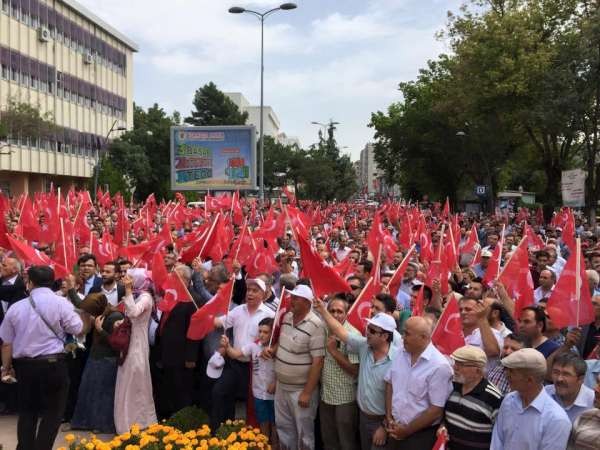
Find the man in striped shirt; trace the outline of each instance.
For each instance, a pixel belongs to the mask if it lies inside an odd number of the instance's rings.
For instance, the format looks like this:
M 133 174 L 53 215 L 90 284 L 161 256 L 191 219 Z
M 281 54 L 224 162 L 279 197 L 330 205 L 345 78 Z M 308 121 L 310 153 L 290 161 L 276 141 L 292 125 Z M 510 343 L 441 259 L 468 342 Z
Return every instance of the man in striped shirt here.
M 478 347 L 470 346 L 465 346 L 456 350 L 452 355 L 454 363 L 454 377 L 453 390 L 445 405 L 444 412 L 444 426 L 440 427 L 437 433 L 447 433 L 449 440 L 449 445 L 453 450 L 489 449 L 494 423 L 502 401 L 502 395 L 494 385 L 484 378 L 484 370 L 487 363 L 486 353 Z

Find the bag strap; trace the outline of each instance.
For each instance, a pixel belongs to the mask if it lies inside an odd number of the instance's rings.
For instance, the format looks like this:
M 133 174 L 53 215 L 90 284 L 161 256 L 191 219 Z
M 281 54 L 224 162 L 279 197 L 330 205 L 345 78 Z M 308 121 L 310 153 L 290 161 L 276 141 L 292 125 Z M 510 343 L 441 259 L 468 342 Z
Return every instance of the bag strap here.
M 49 323 L 44 317 L 37 309 L 34 301 L 31 295 L 30 295 L 28 299 L 32 308 L 41 319 L 47 327 L 56 337 L 58 339 L 64 344 L 65 340 L 59 336 L 59 335 L 56 331 Z

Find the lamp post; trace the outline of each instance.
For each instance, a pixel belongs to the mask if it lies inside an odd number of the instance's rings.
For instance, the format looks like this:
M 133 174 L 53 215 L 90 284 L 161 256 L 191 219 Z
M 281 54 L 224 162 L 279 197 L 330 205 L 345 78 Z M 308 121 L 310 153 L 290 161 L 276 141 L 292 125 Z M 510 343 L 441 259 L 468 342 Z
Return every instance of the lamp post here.
M 96 163 L 94 172 L 94 199 L 96 198 L 98 182 L 99 177 L 99 173 L 101 166 L 101 159 L 98 148 L 96 151 Z M 107 134 L 104 141 L 105 147 L 108 143 L 108 140 L 111 133 L 115 131 L 126 131 L 127 129 L 126 127 L 120 126 L 116 128 L 117 120 L 115 120 L 112 125 Z
M 279 7 L 266 11 L 262 13 L 240 7 L 231 7 L 228 11 L 233 14 L 250 13 L 257 17 L 261 23 L 261 58 L 260 81 L 260 129 L 259 133 L 260 145 L 260 185 L 259 196 L 262 202 L 264 199 L 264 137 L 263 133 L 264 129 L 264 60 L 264 21 L 266 17 L 275 12 L 281 10 L 292 10 L 298 7 L 295 3 L 282 3 Z

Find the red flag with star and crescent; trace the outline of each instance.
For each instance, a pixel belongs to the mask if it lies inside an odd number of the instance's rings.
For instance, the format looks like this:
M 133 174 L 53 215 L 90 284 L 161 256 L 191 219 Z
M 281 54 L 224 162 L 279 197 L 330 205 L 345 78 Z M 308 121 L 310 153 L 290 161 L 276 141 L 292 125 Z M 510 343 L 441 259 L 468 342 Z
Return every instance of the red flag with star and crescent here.
M 431 341 L 442 354 L 451 355 L 457 349 L 465 345 L 458 303 L 454 295 L 452 295 L 445 308 L 432 334 Z

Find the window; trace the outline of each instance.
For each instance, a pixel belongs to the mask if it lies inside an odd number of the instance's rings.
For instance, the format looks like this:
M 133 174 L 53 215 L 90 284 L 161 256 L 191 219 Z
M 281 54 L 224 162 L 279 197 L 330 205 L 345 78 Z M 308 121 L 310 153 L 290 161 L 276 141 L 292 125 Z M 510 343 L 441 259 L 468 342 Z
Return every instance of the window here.
M 15 82 L 18 82 L 19 78 L 19 74 L 17 70 L 15 68 L 11 68 L 11 80 Z
M 31 83 L 30 76 L 26 73 L 22 75 L 22 83 L 27 86 L 29 86 L 30 81 Z
M 9 72 L 8 70 L 8 66 L 6 65 L 2 65 L 1 68 L 1 75 L 2 79 L 8 79 Z
M 38 79 L 34 77 L 32 77 L 31 80 L 31 87 L 35 89 L 39 88 L 38 87 Z
M 40 81 L 40 90 L 43 92 L 47 92 L 48 88 L 48 84 L 46 82 L 42 81 Z
M 9 0 L 2 0 L 2 6 L 1 4 L 2 12 L 5 12 L 3 13 L 8 14 L 10 9 L 9 4 Z

